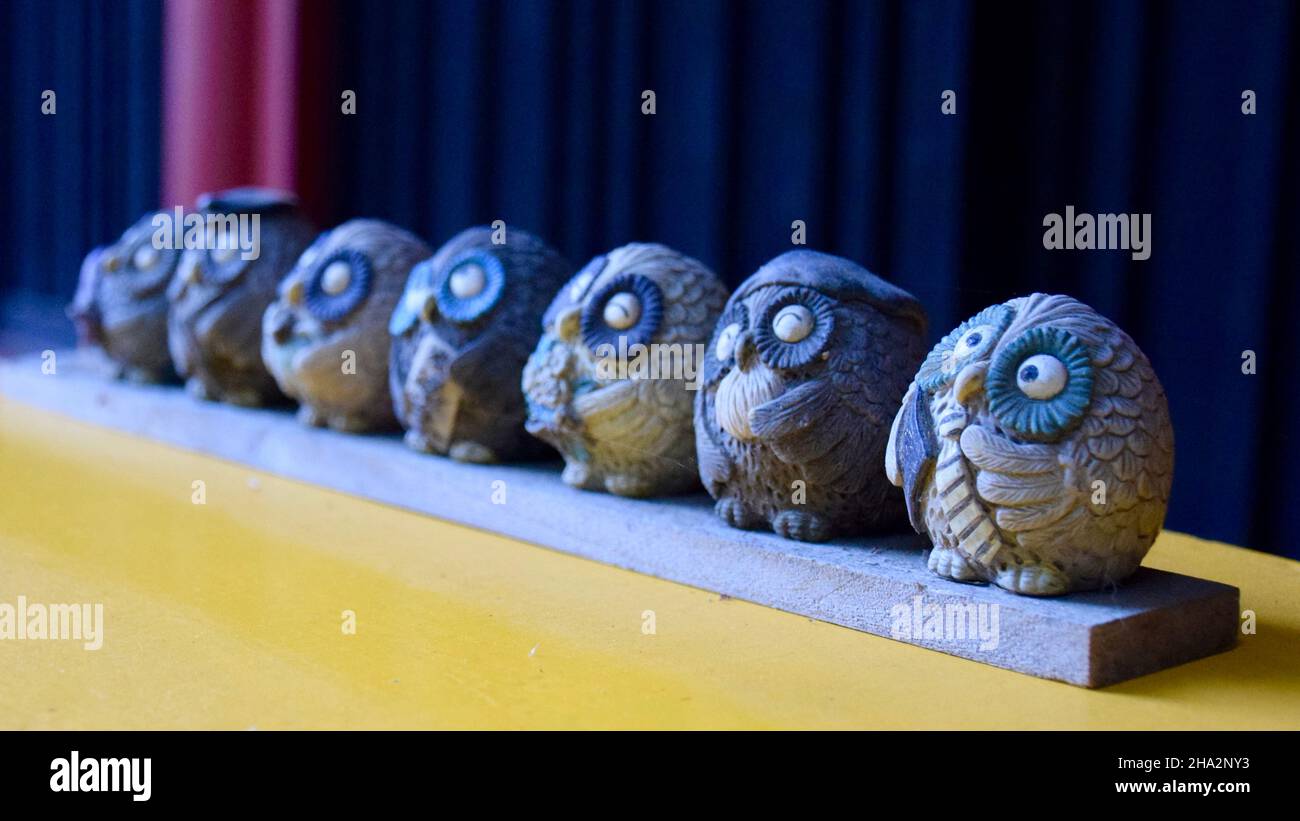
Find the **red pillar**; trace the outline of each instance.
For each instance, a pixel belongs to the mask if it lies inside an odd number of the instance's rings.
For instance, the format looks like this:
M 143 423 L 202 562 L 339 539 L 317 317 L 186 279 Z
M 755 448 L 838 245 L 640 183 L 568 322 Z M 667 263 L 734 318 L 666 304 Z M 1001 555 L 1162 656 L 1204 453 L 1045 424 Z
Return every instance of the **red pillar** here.
M 300 148 L 298 141 L 301 3 L 297 0 L 168 0 L 164 13 L 163 143 L 162 206 L 191 205 L 201 192 L 242 185 L 259 185 L 299 190 Z

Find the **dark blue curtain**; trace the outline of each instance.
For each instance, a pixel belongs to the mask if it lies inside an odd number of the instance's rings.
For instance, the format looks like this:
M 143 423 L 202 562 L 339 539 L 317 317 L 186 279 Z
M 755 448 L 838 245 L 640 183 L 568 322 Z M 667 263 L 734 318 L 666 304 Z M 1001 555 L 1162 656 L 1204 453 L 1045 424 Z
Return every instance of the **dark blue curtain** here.
M 1180 454 L 1168 526 L 1300 558 L 1297 542 L 1300 441 L 1288 422 L 1300 395 L 1280 366 L 1291 347 L 1285 329 L 1300 308 L 1297 189 L 1300 3 L 1166 3 L 762 2 L 561 0 L 453 2 L 319 2 L 306 3 L 314 45 L 331 55 L 329 70 L 313 78 L 334 160 L 319 170 L 331 194 L 316 207 L 333 222 L 355 215 L 385 216 L 439 242 L 467 224 L 498 219 L 536 230 L 577 261 L 629 240 L 659 240 L 700 258 L 736 284 L 768 258 L 790 247 L 791 221 L 806 221 L 809 246 L 850 256 L 913 291 L 930 309 L 934 339 L 986 304 L 1036 290 L 1074 294 L 1120 322 L 1149 354 L 1170 395 Z M 38 287 L 69 292 L 83 246 L 121 229 L 157 188 L 157 7 L 131 4 L 42 4 L 39 11 L 20 3 L 6 32 L 12 99 L 32 99 L 6 143 L 8 268 Z M 1081 211 L 1151 213 L 1152 258 L 1134 262 L 1122 251 L 1045 251 L 1042 217 L 1069 205 Z M 60 94 L 60 110 L 82 118 L 71 131 L 36 117 L 39 90 L 51 74 L 95 99 Z M 337 114 L 341 89 L 357 91 L 357 116 Z M 939 111 L 944 89 L 956 91 L 957 116 Z M 1241 113 L 1244 89 L 1257 93 L 1257 114 Z M 1258 354 L 1258 374 L 1241 373 L 1245 350 Z M 645 89 L 656 93 L 657 114 L 640 113 Z
M 147 210 L 158 207 L 161 82 L 160 45 L 161 0 L 119 0 L 110 3 L 81 0 L 0 0 L 0 85 L 5 101 L 0 145 L 0 290 L 17 289 L 70 297 L 84 252 L 94 245 L 109 241 Z M 56 109 L 52 116 L 41 113 L 43 91 L 54 90 Z

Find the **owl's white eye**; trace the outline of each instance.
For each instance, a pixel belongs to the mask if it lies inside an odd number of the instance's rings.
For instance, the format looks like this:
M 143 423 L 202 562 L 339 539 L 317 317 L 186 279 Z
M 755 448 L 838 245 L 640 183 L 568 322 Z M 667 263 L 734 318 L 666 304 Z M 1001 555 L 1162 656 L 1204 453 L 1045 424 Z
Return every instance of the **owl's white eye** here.
M 959 359 L 969 355 L 978 349 L 992 337 L 995 332 L 993 327 L 986 325 L 981 325 L 970 329 L 959 339 L 953 353 L 954 358 Z
M 132 259 L 132 264 L 137 270 L 146 271 L 150 269 L 158 262 L 159 256 L 159 251 L 150 244 L 147 243 L 137 248 Z
M 1063 390 L 1068 379 L 1066 368 L 1060 360 L 1048 354 L 1039 354 L 1030 357 L 1023 361 L 1017 371 L 1017 384 L 1022 393 L 1033 399 L 1046 400 L 1055 397 Z
M 487 283 L 487 275 L 484 269 L 476 264 L 471 263 L 461 266 L 451 273 L 448 284 L 451 293 L 458 299 L 467 299 L 482 293 Z
M 616 294 L 609 299 L 604 307 L 603 318 L 606 325 L 615 330 L 625 330 L 634 326 L 640 318 L 641 312 L 641 304 L 637 296 L 631 293 L 624 292 Z
M 715 356 L 720 361 L 724 361 L 732 355 L 736 339 L 740 332 L 741 328 L 738 323 L 731 323 L 720 333 L 715 348 Z
M 572 283 L 569 290 L 569 299 L 574 302 L 578 301 L 586 291 L 594 278 L 594 274 L 588 271 L 579 275 Z
M 338 295 L 347 289 L 351 280 L 351 267 L 345 262 L 340 260 L 329 264 L 322 273 L 320 285 L 322 291 L 330 296 Z
M 234 259 L 238 252 L 236 232 L 220 229 L 212 225 L 207 232 L 208 247 L 211 259 L 219 265 L 224 265 Z
M 804 339 L 812 332 L 814 325 L 814 318 L 812 313 L 807 307 L 797 304 L 784 307 L 777 313 L 772 322 L 772 329 L 778 339 L 788 343 L 795 343 Z

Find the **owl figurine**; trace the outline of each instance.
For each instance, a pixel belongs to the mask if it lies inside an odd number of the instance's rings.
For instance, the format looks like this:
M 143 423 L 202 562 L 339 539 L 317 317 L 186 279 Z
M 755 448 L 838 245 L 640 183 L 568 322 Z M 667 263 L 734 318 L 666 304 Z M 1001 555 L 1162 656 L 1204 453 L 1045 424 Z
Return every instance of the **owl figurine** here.
M 391 318 L 390 388 L 395 411 L 405 430 L 405 443 L 417 450 L 447 455 L 461 461 L 481 463 L 525 459 L 549 450 L 525 431 L 526 406 L 519 386 L 522 370 L 540 335 L 541 318 L 552 296 L 574 272 L 568 262 L 538 238 L 519 229 L 509 229 L 502 244 L 493 244 L 493 228 L 475 227 L 459 233 L 411 271 L 403 296 Z
M 781 537 L 813 542 L 891 528 L 902 521 L 905 507 L 897 491 L 873 468 L 884 455 L 891 418 L 925 349 L 926 315 L 917 299 L 847 259 L 807 250 L 794 250 L 768 261 L 732 295 L 716 327 L 705 362 L 703 386 L 695 400 L 695 432 L 701 480 L 716 501 L 715 512 L 736 528 L 769 527 Z
M 562 288 L 543 317 L 543 335 L 523 371 L 522 382 L 527 405 L 526 430 L 557 448 L 566 460 L 562 479 L 571 486 L 634 497 L 682 493 L 698 485 L 692 425 L 692 389 L 698 381 L 699 356 L 726 298 L 726 289 L 714 273 L 697 261 L 659 244 L 629 244 L 593 259 Z
M 1046 596 L 1116 584 L 1136 570 L 1162 526 L 1173 475 L 1174 443 L 1165 394 L 1147 358 L 1127 334 L 1091 308 L 1067 296 L 1036 294 L 985 309 L 942 339 L 920 367 L 895 419 L 885 462 L 888 478 L 903 489 L 912 526 L 934 544 L 927 563 L 934 573 L 960 581 L 987 581 L 1018 594 Z
M 187 247 L 169 291 L 168 345 L 177 370 L 186 380 L 187 390 L 196 397 L 246 406 L 284 403 L 285 399 L 261 358 L 261 317 L 275 297 L 277 285 L 317 233 L 290 193 L 270 189 L 242 188 L 203 195 L 197 204 L 207 226 L 203 247 Z M 256 250 L 240 248 L 242 242 L 256 236 Z M 251 231 L 255 217 L 257 233 Z
M 378 220 L 361 219 L 349 221 L 321 235 L 305 250 L 280 285 L 278 298 L 265 311 L 262 329 L 262 358 L 284 392 L 301 403 L 298 417 L 306 424 L 351 432 L 391 430 L 397 426 L 389 393 L 389 320 L 401 297 L 407 276 L 415 265 L 432 254 L 428 246 L 411 233 Z
M 76 293 L 67 313 L 76 326 L 80 345 L 101 348 L 112 362 L 118 377 L 137 382 L 168 382 L 176 378 L 167 350 L 167 287 L 181 257 L 180 251 L 157 247 L 153 241 L 155 213 L 141 218 L 111 245 L 94 249 L 85 258 L 81 267 Z

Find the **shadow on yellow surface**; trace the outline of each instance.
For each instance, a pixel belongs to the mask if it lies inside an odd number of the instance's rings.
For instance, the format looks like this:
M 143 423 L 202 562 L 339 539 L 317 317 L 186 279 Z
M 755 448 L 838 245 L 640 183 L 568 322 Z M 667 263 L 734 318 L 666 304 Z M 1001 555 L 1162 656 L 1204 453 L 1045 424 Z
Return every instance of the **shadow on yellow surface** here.
M 104 603 L 104 647 L 93 652 L 72 641 L 1 641 L 0 726 L 113 728 L 492 727 L 1300 728 L 1300 563 L 1172 533 L 1162 535 L 1147 563 L 1236 585 L 1258 618 L 1258 635 L 1243 636 L 1236 650 L 1096 692 L 1032 678 L 538 548 L 532 545 L 290 481 L 0 400 L 0 601 Z M 355 614 L 356 635 L 344 633 L 345 610 Z M 194 504 L 195 482 L 202 482 L 205 504 Z

